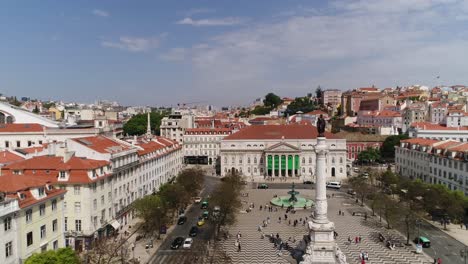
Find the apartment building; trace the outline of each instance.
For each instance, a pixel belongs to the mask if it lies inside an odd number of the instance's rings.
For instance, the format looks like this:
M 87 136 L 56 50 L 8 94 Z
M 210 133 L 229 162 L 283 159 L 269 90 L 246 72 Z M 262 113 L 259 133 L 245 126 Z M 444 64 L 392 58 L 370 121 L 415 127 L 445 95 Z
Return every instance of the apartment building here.
M 453 190 L 458 190 L 463 192 L 468 196 L 468 143 L 451 140 L 441 140 L 417 138 L 413 138 L 401 141 L 400 145 L 395 148 L 396 171 L 401 175 L 413 179 L 420 179 L 431 184 L 442 184 Z
M 192 114 L 183 112 L 179 110 L 177 110 L 167 117 L 165 117 L 161 120 L 160 131 L 162 136 L 181 143 L 183 142 L 183 136 L 186 129 L 193 128 L 195 127 L 194 122 L 195 117 Z
M 5 244 L 1 245 L 3 253 L 0 259 L 5 258 L 3 263 L 21 263 L 34 253 L 41 252 L 65 246 L 63 228 L 63 202 L 66 191 L 52 186 L 47 177 L 43 177 L 32 175 L 16 175 L 10 174 L 1 176 L 0 185 L 0 191 L 4 194 L 6 199 L 4 204 L 9 206 L 2 209 L 4 229 L 2 239 Z
M 202 164 L 215 165 L 220 153 L 220 148 L 222 140 L 233 132 L 233 130 L 229 128 L 192 128 L 190 129 L 186 129 L 183 139 L 183 144 L 184 162 L 187 164 Z

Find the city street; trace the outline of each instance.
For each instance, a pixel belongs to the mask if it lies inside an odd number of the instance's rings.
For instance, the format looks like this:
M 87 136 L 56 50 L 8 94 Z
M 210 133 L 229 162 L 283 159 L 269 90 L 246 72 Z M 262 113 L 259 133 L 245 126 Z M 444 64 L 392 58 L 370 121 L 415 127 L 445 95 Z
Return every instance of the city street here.
M 180 248 L 176 250 L 172 250 L 170 247 L 173 241 L 177 237 L 182 237 L 186 238 L 189 237 L 189 231 L 192 226 L 196 226 L 198 219 L 202 214 L 201 204 L 195 204 L 186 212 L 187 222 L 182 225 L 177 225 L 171 233 L 165 237 L 163 242 L 156 252 L 147 263 L 198 263 L 197 260 L 201 261 L 203 255 L 206 255 L 207 246 L 207 242 L 214 232 L 214 228 L 210 225 L 208 221 L 201 227 L 199 227 L 199 232 L 194 239 L 192 246 L 190 250 Z M 205 198 L 213 191 L 220 180 L 214 177 L 206 176 L 205 179 L 204 189 L 201 195 L 202 198 Z

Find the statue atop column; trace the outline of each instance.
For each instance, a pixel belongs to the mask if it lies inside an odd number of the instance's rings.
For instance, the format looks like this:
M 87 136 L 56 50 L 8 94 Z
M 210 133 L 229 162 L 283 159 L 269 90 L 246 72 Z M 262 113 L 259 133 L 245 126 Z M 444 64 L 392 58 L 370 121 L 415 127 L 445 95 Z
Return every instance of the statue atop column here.
M 325 137 L 324 132 L 325 134 L 325 129 L 326 123 L 325 119 L 324 119 L 322 114 L 321 113 L 317 121 L 317 125 L 318 137 Z

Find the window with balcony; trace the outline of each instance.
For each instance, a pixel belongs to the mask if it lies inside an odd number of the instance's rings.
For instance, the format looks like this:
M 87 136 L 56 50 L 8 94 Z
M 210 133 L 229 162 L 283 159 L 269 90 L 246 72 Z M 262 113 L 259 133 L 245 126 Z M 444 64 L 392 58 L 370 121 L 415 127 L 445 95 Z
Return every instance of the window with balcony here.
M 75 220 L 75 229 L 77 232 L 81 232 L 82 230 L 82 225 L 81 220 Z
M 7 231 L 11 229 L 11 217 L 6 217 L 4 220 L 4 231 Z
M 42 239 L 46 238 L 46 226 L 44 225 L 40 227 L 40 238 Z
M 8 242 L 5 245 L 5 257 L 7 258 L 13 255 L 12 241 Z
M 53 232 L 56 232 L 58 229 L 58 224 L 57 219 L 54 219 L 52 222 L 52 228 Z

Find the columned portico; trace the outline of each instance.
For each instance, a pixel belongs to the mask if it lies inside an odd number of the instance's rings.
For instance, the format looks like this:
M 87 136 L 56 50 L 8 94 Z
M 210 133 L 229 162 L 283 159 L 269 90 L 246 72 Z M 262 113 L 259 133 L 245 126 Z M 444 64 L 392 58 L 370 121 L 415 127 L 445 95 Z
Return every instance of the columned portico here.
M 278 176 L 287 177 L 293 177 L 300 176 L 300 172 L 299 159 L 300 161 L 299 153 L 272 153 L 267 152 L 264 155 L 266 161 L 265 164 L 265 176 L 280 177 Z

